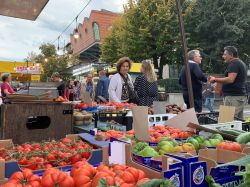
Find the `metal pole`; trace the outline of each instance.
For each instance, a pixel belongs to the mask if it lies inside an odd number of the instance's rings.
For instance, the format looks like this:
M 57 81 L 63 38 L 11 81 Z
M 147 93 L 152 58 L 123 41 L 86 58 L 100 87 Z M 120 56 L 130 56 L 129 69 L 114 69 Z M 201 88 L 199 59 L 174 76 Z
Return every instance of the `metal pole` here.
M 186 79 L 187 83 L 188 91 L 189 98 L 190 108 L 194 107 L 194 101 L 192 85 L 191 78 L 190 68 L 189 66 L 187 52 L 187 46 L 185 34 L 184 24 L 182 15 L 182 11 L 181 7 L 180 0 L 176 0 L 176 5 L 178 16 L 180 31 L 181 33 L 182 45 L 184 56 L 184 61 L 185 65 Z

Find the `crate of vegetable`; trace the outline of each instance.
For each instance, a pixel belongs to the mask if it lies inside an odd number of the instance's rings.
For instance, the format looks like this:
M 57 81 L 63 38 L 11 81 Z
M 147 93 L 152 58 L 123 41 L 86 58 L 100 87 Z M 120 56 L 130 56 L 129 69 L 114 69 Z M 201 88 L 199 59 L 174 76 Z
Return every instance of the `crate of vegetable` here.
M 58 167 L 64 169 L 69 169 L 71 165 L 79 161 L 86 160 L 94 165 L 99 164 L 102 160 L 102 149 L 98 149 L 97 147 L 84 142 L 75 135 L 75 136 L 70 135 L 68 138 L 64 138 L 58 141 L 54 140 L 41 142 L 42 143 L 27 143 L 20 145 L 13 145 L 11 140 L 6 141 L 4 140 L 0 140 L 0 158 L 5 160 L 5 174 L 7 178 L 15 171 L 20 171 L 24 169 L 30 169 L 37 173 L 40 173 L 49 168 Z
M 114 164 L 106 165 L 102 164 L 95 168 L 91 165 L 85 161 L 81 161 L 74 164 L 70 173 L 66 173 L 55 168 L 51 168 L 44 172 L 42 176 L 40 177 L 32 173 L 32 170 L 26 169 L 21 172 L 17 172 L 12 175 L 7 183 L 4 184 L 3 187 L 18 186 L 23 186 L 50 187 L 54 186 L 69 187 L 106 187 L 110 186 L 125 187 L 147 187 L 145 186 L 153 187 L 160 186 L 169 187 L 173 185 L 166 179 L 154 179 L 152 180 L 148 178 L 143 170 L 132 167 L 126 165 L 118 164 Z

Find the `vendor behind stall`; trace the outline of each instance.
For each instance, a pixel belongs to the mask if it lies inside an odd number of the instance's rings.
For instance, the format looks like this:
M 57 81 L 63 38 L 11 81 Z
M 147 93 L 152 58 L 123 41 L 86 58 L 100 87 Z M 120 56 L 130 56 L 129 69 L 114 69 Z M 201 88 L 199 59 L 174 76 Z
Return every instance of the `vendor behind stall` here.
M 58 87 L 57 85 L 58 95 L 64 97 L 64 95 L 65 85 L 63 81 L 60 77 L 60 74 L 58 72 L 54 72 L 51 77 L 51 78 L 53 82 L 57 82 L 59 83 Z
M 13 89 L 10 85 L 11 79 L 11 75 L 8 73 L 6 73 L 2 75 L 2 79 L 3 83 L 1 85 L 1 94 L 3 98 L 3 100 L 5 103 L 5 99 L 4 99 L 6 96 L 6 95 L 15 93 Z

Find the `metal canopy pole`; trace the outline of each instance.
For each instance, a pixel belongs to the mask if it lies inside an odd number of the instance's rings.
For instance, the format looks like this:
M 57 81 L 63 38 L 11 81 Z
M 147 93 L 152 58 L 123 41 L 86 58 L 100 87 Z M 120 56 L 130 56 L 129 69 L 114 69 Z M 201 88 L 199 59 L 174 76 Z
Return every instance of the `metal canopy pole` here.
M 191 78 L 190 68 L 189 66 L 187 52 L 187 46 L 185 34 L 184 24 L 183 20 L 182 11 L 181 7 L 180 0 L 176 0 L 176 5 L 178 16 L 180 31 L 181 33 L 182 45 L 184 56 L 185 69 L 186 75 L 186 79 L 187 83 L 188 91 L 189 98 L 190 108 L 194 107 L 194 101 L 192 85 Z

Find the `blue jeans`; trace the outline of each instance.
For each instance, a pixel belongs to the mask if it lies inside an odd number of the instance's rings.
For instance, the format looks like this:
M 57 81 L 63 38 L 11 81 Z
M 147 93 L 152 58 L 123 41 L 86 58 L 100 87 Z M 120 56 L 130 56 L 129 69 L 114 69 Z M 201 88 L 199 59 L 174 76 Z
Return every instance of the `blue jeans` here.
M 208 108 L 210 112 L 213 112 L 214 111 L 213 106 L 214 108 L 214 98 L 206 98 L 205 103 L 204 105 L 206 105 L 204 106 Z

